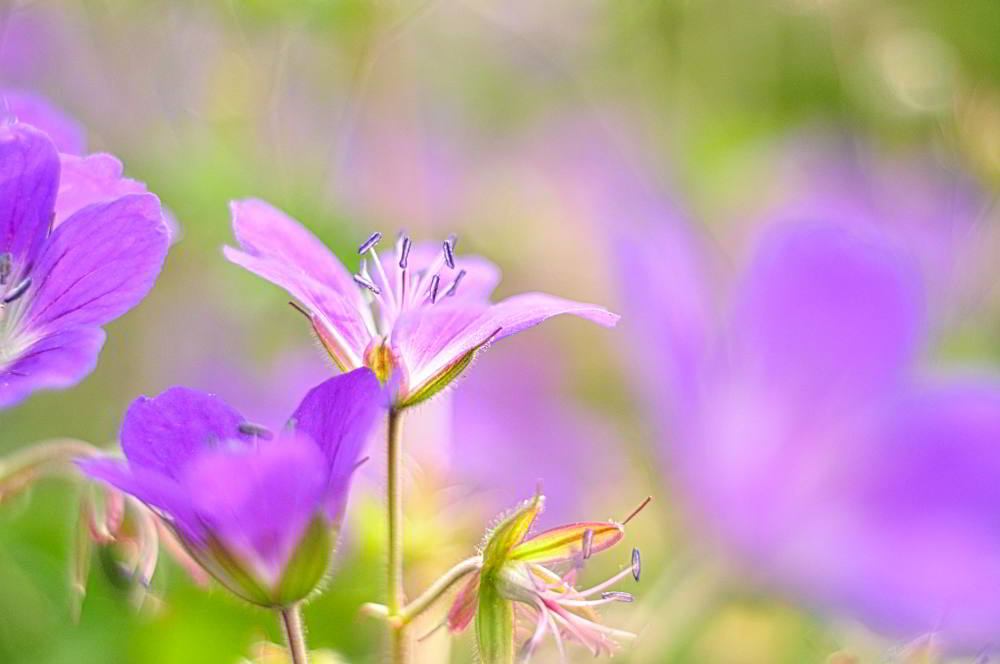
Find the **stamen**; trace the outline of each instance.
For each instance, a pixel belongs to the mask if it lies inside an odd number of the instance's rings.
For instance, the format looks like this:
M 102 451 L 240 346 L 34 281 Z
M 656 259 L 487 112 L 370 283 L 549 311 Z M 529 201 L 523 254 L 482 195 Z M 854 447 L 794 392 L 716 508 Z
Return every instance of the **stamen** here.
M 454 269 L 455 267 L 454 248 L 452 244 L 451 237 L 443 243 L 443 249 L 445 261 L 449 268 Z
M 453 233 L 448 235 L 447 241 L 451 246 L 453 253 L 457 248 L 457 235 Z
M 380 289 L 373 283 L 361 275 L 356 274 L 352 276 L 356 283 L 372 292 L 372 293 L 376 295 L 380 295 L 381 293 Z
M 631 561 L 632 565 L 632 574 L 636 582 L 640 581 L 641 569 L 641 556 L 638 548 L 633 548 Z
M 21 298 L 29 289 L 32 283 L 32 279 L 28 277 L 23 280 L 3 297 L 2 302 L 4 304 L 9 304 Z
M 593 539 L 594 533 L 592 529 L 589 528 L 584 531 L 583 538 L 582 556 L 585 561 L 590 558 L 592 551 Z
M 454 296 L 461 281 L 466 274 L 466 270 L 461 269 L 458 274 L 446 293 L 446 296 Z
M 618 591 L 611 591 L 609 592 L 605 592 L 601 594 L 601 599 L 627 603 L 632 603 L 635 598 L 631 593 Z
M 435 303 L 438 295 L 438 291 L 440 283 L 440 275 L 435 274 L 431 280 L 429 291 L 430 297 L 432 304 Z
M 409 237 L 403 235 L 401 243 L 399 267 L 404 270 L 407 268 L 408 260 L 408 256 L 412 247 L 412 243 Z
M 12 256 L 10 252 L 0 253 L 0 285 L 5 285 L 12 271 Z
M 358 249 L 358 254 L 361 255 L 367 252 L 368 250 L 373 248 L 382 238 L 382 233 L 378 232 L 374 232 Z
M 264 440 L 271 440 L 274 436 L 272 432 L 265 426 L 247 421 L 239 424 L 238 429 L 241 434 Z
M 648 496 L 622 521 L 622 525 L 626 525 L 646 507 L 652 500 L 652 496 Z

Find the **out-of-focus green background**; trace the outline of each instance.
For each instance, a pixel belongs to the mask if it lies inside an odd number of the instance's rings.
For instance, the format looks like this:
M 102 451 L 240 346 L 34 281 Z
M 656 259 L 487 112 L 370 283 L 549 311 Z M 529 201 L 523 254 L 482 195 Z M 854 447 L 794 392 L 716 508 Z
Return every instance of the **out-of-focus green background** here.
M 112 152 L 172 210 L 183 232 L 154 291 L 140 306 L 113 325 L 97 371 L 75 389 L 40 394 L 0 415 L 0 450 L 7 452 L 50 437 L 74 436 L 112 447 L 123 410 L 133 397 L 179 383 L 222 391 L 230 386 L 239 405 L 289 412 L 305 373 L 323 376 L 323 360 L 281 292 L 224 261 L 219 248 L 230 240 L 227 201 L 252 195 L 267 199 L 303 221 L 349 263 L 355 246 L 372 230 L 406 228 L 418 239 L 438 239 L 455 229 L 463 250 L 485 254 L 504 268 L 503 295 L 531 288 L 615 306 L 618 286 L 606 246 L 615 229 L 598 228 L 573 201 L 560 158 L 571 132 L 636 147 L 641 166 L 668 202 L 721 234 L 756 206 L 771 154 L 790 136 L 809 131 L 850 131 L 886 151 L 913 149 L 948 156 L 991 188 L 1000 184 L 1000 6 L 997 0 L 616 0 L 365 2 L 358 0 L 259 1 L 17 0 L 0 8 L 0 83 L 40 92 L 78 119 L 87 130 L 90 149 Z M 653 426 L 640 418 L 621 334 L 562 319 L 493 348 L 474 368 L 469 385 L 500 422 L 526 416 L 522 408 L 495 396 L 543 378 L 506 369 L 527 357 L 554 359 L 541 396 L 603 427 L 601 472 L 574 474 L 559 516 L 600 519 L 623 514 L 649 492 L 658 498 L 630 530 L 628 545 L 642 546 L 647 566 L 636 604 L 609 609 L 607 621 L 642 632 L 618 661 L 737 664 L 822 662 L 841 648 L 878 662 L 894 651 L 853 624 L 821 618 L 784 601 L 730 584 L 698 556 L 698 524 L 685 521 L 674 508 Z M 272 616 L 196 586 L 166 556 L 142 607 L 97 557 L 78 621 L 67 578 L 78 487 L 52 480 L 0 508 L 0 663 L 237 662 L 261 639 L 279 639 Z M 455 500 L 466 479 L 447 457 L 488 453 L 478 441 L 455 431 L 448 441 L 410 440 L 408 575 L 412 592 L 472 550 L 500 506 Z M 381 662 L 381 630 L 356 612 L 362 601 L 380 599 L 384 564 L 377 463 L 358 485 L 338 565 L 325 594 L 306 607 L 311 646 L 336 651 L 347 662 Z M 524 494 L 533 490 L 537 469 L 529 462 L 508 474 Z M 593 564 L 594 579 L 624 563 L 625 550 Z M 425 661 L 447 661 L 446 638 L 430 639 Z M 449 661 L 472 661 L 471 638 L 456 639 Z M 571 445 L 561 446 L 567 468 L 579 466 Z M 550 643 L 538 660 L 556 657 Z M 973 334 L 988 346 L 989 329 Z M 433 420 L 433 403 L 419 417 Z

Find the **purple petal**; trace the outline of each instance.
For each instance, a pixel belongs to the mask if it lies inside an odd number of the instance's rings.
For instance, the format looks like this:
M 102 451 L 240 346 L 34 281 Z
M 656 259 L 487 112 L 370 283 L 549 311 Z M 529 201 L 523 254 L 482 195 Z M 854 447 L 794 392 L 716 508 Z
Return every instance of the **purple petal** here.
M 44 134 L 26 125 L 0 125 L 0 253 L 11 252 L 14 262 L 14 276 L 21 277 L 34 261 L 44 242 L 52 219 L 54 202 L 59 179 L 59 161 L 55 146 Z
M 28 296 L 31 300 L 22 325 L 27 329 L 49 330 L 84 325 L 101 325 L 119 316 L 139 302 L 149 291 L 163 264 L 168 244 L 166 228 L 162 221 L 159 203 L 155 196 L 144 194 L 123 197 L 111 203 L 90 206 L 80 211 L 55 230 L 39 259 L 33 274 L 34 283 Z
M 812 223 L 780 226 L 767 232 L 736 294 L 730 333 L 731 362 L 726 371 L 805 401 L 834 394 L 858 402 L 898 381 L 922 344 L 924 303 L 920 278 L 915 266 L 877 235 L 831 224 Z
M 91 372 L 96 365 L 97 358 L 105 339 L 104 331 L 96 328 L 78 328 L 58 332 L 45 336 L 24 348 L 10 363 L 0 367 L 0 409 L 16 404 L 38 389 L 60 389 L 74 385 Z
M 351 476 L 360 459 L 377 416 L 384 410 L 385 400 L 379 381 L 371 370 L 363 368 L 330 379 L 309 391 L 291 418 L 296 432 L 310 436 L 325 456 L 329 491 L 328 515 L 333 520 L 339 520 L 344 509 Z
M 329 249 L 301 224 L 265 202 L 254 198 L 230 203 L 234 234 L 239 245 L 248 255 L 269 259 L 310 276 L 316 281 L 333 290 L 351 305 L 361 306 L 363 302 L 351 276 Z
M 269 580 L 276 580 L 308 524 L 323 508 L 326 475 L 323 455 L 312 441 L 302 436 L 286 435 L 275 441 L 260 441 L 259 445 L 215 450 L 199 455 L 185 473 L 183 482 L 199 521 L 226 544 L 228 549 L 245 559 L 256 563 Z
M 230 247 L 224 247 L 224 255 L 230 261 L 285 289 L 289 294 L 304 304 L 310 312 L 316 314 L 327 329 L 333 331 L 342 342 L 342 347 L 348 356 L 347 361 L 354 366 L 361 366 L 364 352 L 370 340 L 370 335 L 357 309 L 337 293 L 293 265 L 269 258 L 258 257 Z
M 121 435 L 122 448 L 132 467 L 149 469 L 177 479 L 183 468 L 197 453 L 229 441 L 250 440 L 239 433 L 239 425 L 245 421 L 243 416 L 216 396 L 183 387 L 173 387 L 155 398 L 141 397 L 132 403 L 125 415 Z
M 18 122 L 33 126 L 48 135 L 60 153 L 75 155 L 83 153 L 85 144 L 84 131 L 78 123 L 64 112 L 58 109 L 41 96 L 33 93 L 14 90 L 2 90 L 0 96 L 8 114 Z
M 572 301 L 541 293 L 525 293 L 507 299 L 485 309 L 472 303 L 443 304 L 437 312 L 437 305 L 429 310 L 423 309 L 401 315 L 393 331 L 393 339 L 409 370 L 409 390 L 414 389 L 435 376 L 471 351 L 489 340 L 498 340 L 525 330 L 557 315 L 571 314 L 607 327 L 615 326 L 619 317 L 599 306 Z
M 919 391 L 903 400 L 876 441 L 863 465 L 858 466 L 862 496 L 851 504 L 852 516 L 863 528 L 854 534 L 845 573 L 831 583 L 838 594 L 867 618 L 896 633 L 914 635 L 930 631 L 938 632 L 949 646 L 976 651 L 994 638 L 1000 611 L 1000 536 L 995 525 L 1000 499 L 1000 379 L 957 382 Z M 820 558 L 819 565 L 831 562 Z
M 106 203 L 130 194 L 141 194 L 147 191 L 143 183 L 123 177 L 121 161 L 109 154 L 94 154 L 85 157 L 61 155 L 61 173 L 58 194 L 55 205 L 56 216 L 54 224 L 58 226 L 75 212 L 93 203 Z
M 106 483 L 132 496 L 163 513 L 181 530 L 184 535 L 194 541 L 201 541 L 204 537 L 204 529 L 193 511 L 188 493 L 178 481 L 157 471 L 143 468 L 135 468 L 117 459 L 104 458 L 79 460 L 78 465 L 82 472 L 95 479 Z

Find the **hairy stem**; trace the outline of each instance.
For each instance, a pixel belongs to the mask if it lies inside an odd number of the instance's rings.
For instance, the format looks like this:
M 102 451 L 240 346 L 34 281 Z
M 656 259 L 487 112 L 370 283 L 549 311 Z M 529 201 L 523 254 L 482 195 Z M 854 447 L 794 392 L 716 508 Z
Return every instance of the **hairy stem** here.
M 443 595 L 456 583 L 471 573 L 478 570 L 482 564 L 482 556 L 473 556 L 462 561 L 453 567 L 440 577 L 423 593 L 405 607 L 400 614 L 400 622 L 404 626 L 420 615 Z
M 387 439 L 388 462 L 387 467 L 387 514 L 388 536 L 388 597 L 387 606 L 389 615 L 391 652 L 390 661 L 394 664 L 405 664 L 408 660 L 408 648 L 404 624 L 396 619 L 400 616 L 404 602 L 403 573 L 403 519 L 401 473 L 401 412 L 393 407 L 388 414 Z
M 281 620 L 287 643 L 292 664 L 308 664 L 308 655 L 299 605 L 295 604 L 280 611 Z

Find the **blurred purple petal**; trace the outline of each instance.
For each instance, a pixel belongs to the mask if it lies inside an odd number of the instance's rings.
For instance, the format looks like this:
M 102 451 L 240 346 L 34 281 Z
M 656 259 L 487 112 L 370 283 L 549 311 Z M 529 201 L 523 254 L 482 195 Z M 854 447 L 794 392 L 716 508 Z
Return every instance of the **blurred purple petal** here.
M 277 579 L 308 524 L 314 517 L 323 499 L 326 485 L 326 465 L 321 452 L 309 438 L 295 435 L 283 435 L 279 440 L 261 441 L 256 445 L 210 451 L 197 455 L 185 469 L 182 480 L 192 509 L 206 530 L 222 540 L 230 551 L 261 567 L 260 571 L 269 581 Z
M 328 513 L 331 520 L 339 520 L 343 512 L 351 477 L 360 460 L 373 425 L 387 404 L 382 392 L 382 387 L 372 371 L 365 367 L 326 381 L 308 392 L 290 419 L 289 424 L 296 432 L 309 436 L 323 453 L 328 474 L 323 479 L 331 485 L 332 492 L 328 497 Z
M 178 478 L 182 468 L 199 453 L 228 441 L 250 440 L 239 432 L 239 425 L 245 421 L 243 416 L 216 396 L 183 387 L 174 387 L 153 398 L 141 397 L 132 403 L 125 415 L 121 435 L 122 448 L 132 467 L 154 470 L 171 477 Z
M 90 204 L 109 202 L 129 194 L 141 194 L 146 192 L 146 186 L 140 182 L 123 177 L 121 162 L 110 154 L 94 154 L 83 157 L 61 155 L 61 172 L 59 190 L 55 208 L 56 212 L 55 225 L 59 225 L 75 212 Z
M 16 122 L 31 125 L 48 135 L 60 153 L 72 155 L 82 154 L 85 148 L 85 137 L 83 129 L 74 119 L 54 106 L 41 96 L 31 92 L 7 89 L 9 90 L 0 90 L 0 108 L 5 107 L 6 114 Z

